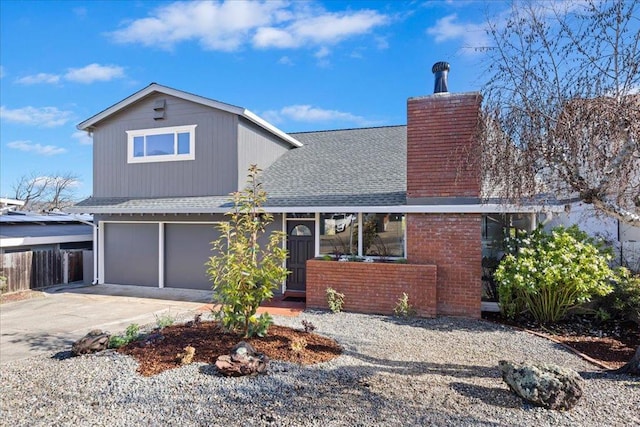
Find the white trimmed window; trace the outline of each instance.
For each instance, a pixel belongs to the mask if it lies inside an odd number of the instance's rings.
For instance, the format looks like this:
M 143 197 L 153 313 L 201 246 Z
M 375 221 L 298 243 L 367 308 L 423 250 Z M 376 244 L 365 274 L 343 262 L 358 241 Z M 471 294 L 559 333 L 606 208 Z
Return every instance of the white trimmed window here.
M 180 126 L 146 129 L 126 131 L 128 138 L 128 145 L 127 149 L 128 157 L 128 163 L 138 163 L 191 160 L 195 160 L 195 129 L 197 125 Z

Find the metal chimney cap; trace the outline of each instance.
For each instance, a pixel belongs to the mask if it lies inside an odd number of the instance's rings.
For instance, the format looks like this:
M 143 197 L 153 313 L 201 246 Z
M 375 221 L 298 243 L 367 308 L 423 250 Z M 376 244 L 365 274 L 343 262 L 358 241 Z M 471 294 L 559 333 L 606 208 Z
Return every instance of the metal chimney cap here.
M 436 62 L 432 67 L 432 73 L 436 74 L 434 73 L 445 71 L 449 71 L 450 69 L 450 64 L 447 62 L 442 61 L 440 62 Z
M 447 79 L 450 66 L 448 62 L 440 61 L 442 62 L 437 62 L 433 65 L 432 70 L 434 74 L 435 78 L 434 90 L 434 94 L 441 93 L 448 93 L 448 83 Z

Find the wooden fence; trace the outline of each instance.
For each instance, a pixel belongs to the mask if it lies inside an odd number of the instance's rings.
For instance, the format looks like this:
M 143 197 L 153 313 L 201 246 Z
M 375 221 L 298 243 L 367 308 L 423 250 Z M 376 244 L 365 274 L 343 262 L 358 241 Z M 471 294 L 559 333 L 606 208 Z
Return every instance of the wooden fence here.
M 29 251 L 1 254 L 0 275 L 6 279 L 6 289 L 2 292 L 13 292 L 34 289 L 38 289 L 58 284 L 83 280 L 83 264 L 82 251 L 74 250 L 47 250 L 45 251 Z

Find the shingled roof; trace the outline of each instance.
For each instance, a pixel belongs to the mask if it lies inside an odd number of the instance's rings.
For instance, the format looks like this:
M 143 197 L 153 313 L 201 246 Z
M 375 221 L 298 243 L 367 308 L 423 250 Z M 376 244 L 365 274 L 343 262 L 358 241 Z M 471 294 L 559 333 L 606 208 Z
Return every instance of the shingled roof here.
M 397 206 L 406 204 L 406 126 L 381 127 L 298 133 L 290 134 L 297 140 L 302 142 L 303 146 L 290 150 L 283 155 L 264 172 L 261 179 L 269 197 L 267 207 L 294 207 L 381 206 Z
M 264 171 L 260 178 L 268 195 L 268 202 L 264 205 L 272 211 L 278 211 L 282 208 L 402 206 L 406 204 L 406 126 L 381 127 L 297 133 L 289 134 L 302 143 L 302 147 L 292 148 Z M 89 198 L 70 208 L 70 212 L 137 214 L 150 213 L 212 213 L 228 211 L 232 204 L 229 196 L 201 196 L 197 197 L 130 198 Z

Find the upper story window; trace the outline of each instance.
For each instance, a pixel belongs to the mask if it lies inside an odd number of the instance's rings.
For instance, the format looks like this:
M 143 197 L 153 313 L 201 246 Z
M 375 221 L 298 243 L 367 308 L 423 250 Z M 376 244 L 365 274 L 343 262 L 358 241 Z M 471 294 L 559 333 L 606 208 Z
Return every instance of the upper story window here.
M 197 125 L 156 128 L 126 131 L 128 138 L 128 163 L 135 163 L 192 160 L 195 158 L 195 129 Z

